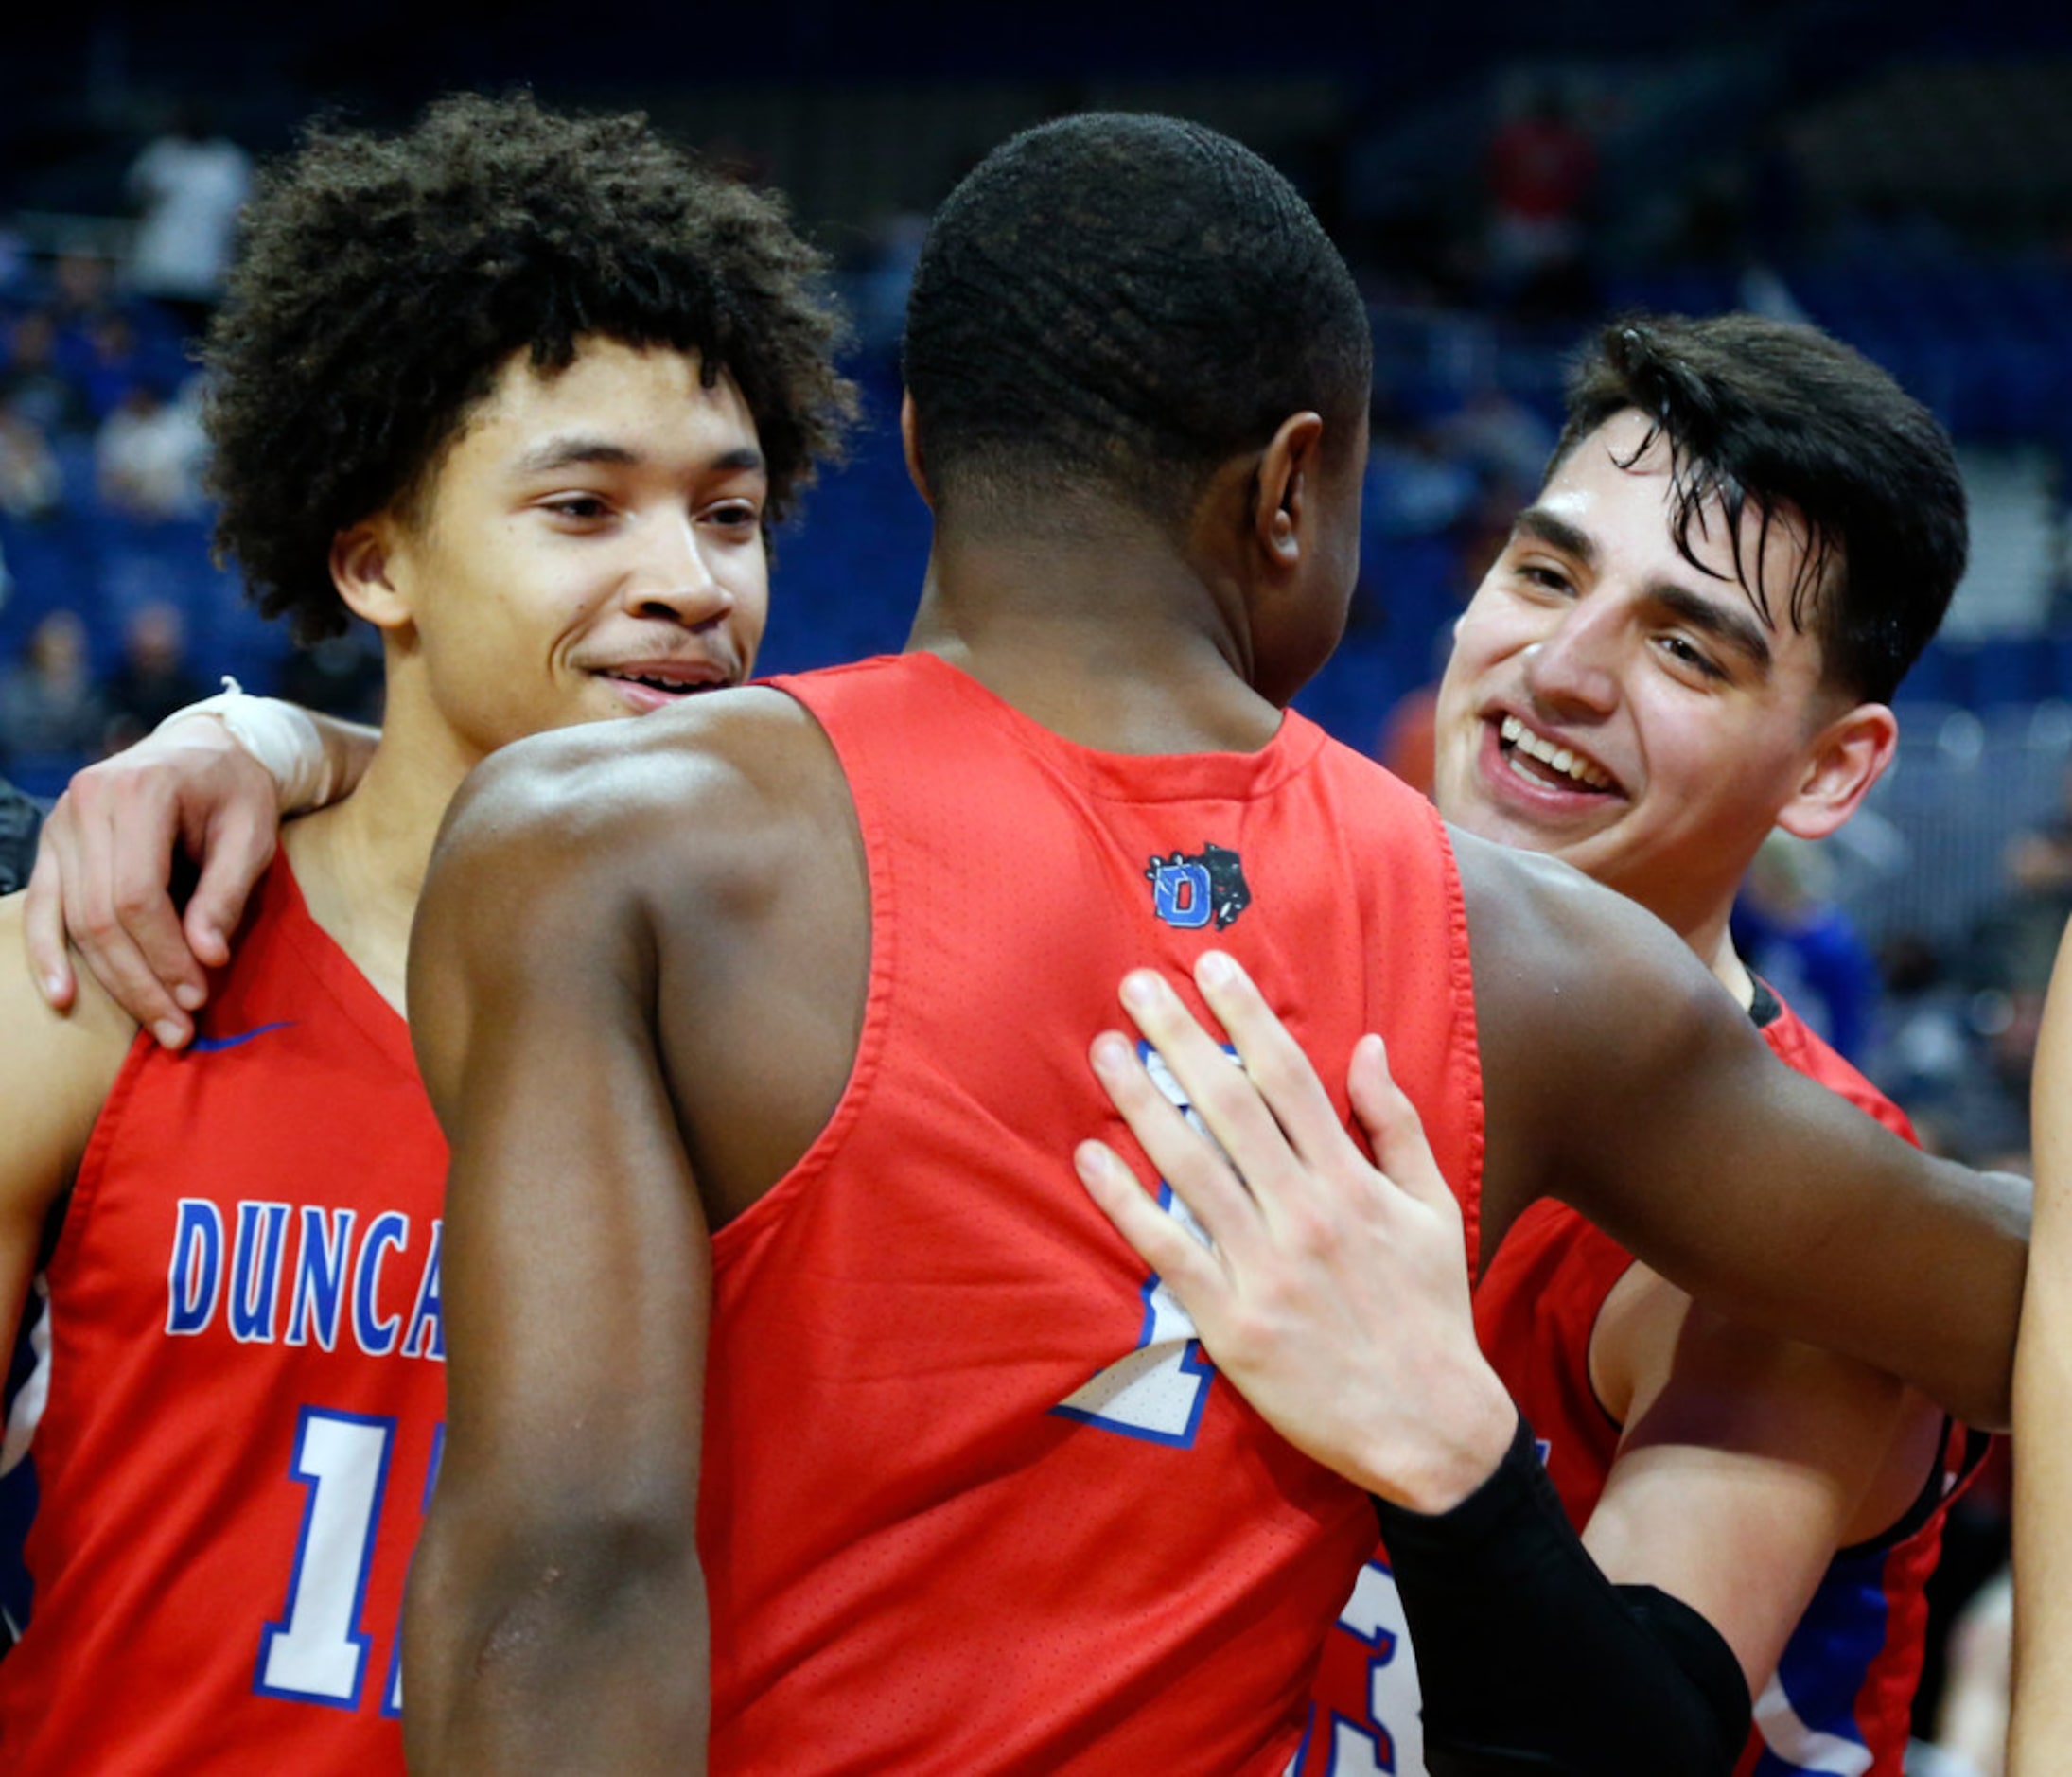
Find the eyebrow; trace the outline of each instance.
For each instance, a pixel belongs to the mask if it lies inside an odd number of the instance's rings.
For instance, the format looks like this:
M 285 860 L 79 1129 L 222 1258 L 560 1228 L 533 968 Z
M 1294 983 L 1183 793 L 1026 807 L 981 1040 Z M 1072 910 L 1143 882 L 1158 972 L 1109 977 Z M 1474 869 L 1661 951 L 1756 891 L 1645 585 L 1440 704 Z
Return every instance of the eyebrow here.
M 1763 629 L 1751 613 L 1712 601 L 1676 583 L 1660 582 L 1649 589 L 1653 600 L 1722 645 L 1741 654 L 1759 673 L 1767 676 L 1773 662 L 1772 649 Z
M 1542 507 L 1533 506 L 1521 511 L 1513 522 L 1512 537 L 1529 537 L 1572 556 L 1587 566 L 1595 567 L 1598 562 L 1598 552 L 1594 541 L 1587 533 Z
M 643 453 L 607 439 L 580 434 L 550 438 L 522 455 L 514 466 L 519 475 L 544 474 L 575 466 L 591 465 L 632 466 L 643 462 Z M 745 471 L 761 472 L 767 466 L 761 450 L 745 445 L 721 454 L 706 466 L 709 470 L 724 472 Z
M 1773 653 L 1764 629 L 1751 612 L 1715 602 L 1674 581 L 1659 581 L 1646 589 L 1650 599 L 1722 645 L 1737 652 L 1765 676 L 1773 665 Z M 1529 507 L 1514 521 L 1513 537 L 1529 537 L 1560 551 L 1593 570 L 1600 561 L 1595 540 L 1575 525 L 1541 507 Z

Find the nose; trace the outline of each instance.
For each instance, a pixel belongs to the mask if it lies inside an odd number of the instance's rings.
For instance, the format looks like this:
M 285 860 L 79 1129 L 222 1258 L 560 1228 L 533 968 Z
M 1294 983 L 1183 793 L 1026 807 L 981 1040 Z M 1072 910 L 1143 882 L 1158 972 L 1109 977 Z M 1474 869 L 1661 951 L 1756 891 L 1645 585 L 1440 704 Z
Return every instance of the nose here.
M 642 547 L 623 584 L 623 597 L 628 609 L 639 615 L 666 618 L 690 627 L 700 627 L 730 612 L 735 602 L 731 590 L 711 568 L 694 517 L 674 515 L 655 518 L 642 540 Z
M 1523 650 L 1524 677 L 1527 691 L 1544 709 L 1571 717 L 1606 714 L 1616 703 L 1618 650 L 1623 645 L 1607 610 L 1602 615 L 1585 603 L 1571 607 L 1552 631 Z

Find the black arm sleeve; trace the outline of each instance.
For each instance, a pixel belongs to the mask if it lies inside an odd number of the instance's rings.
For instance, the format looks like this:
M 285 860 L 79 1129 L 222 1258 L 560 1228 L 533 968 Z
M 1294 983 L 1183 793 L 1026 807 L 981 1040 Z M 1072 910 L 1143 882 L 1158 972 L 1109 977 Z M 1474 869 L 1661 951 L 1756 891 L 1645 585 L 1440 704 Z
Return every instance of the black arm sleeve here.
M 1495 1474 L 1457 1507 L 1437 1516 L 1375 1501 L 1413 1645 L 1422 1691 L 1426 1759 L 1431 1777 L 1525 1777 L 1526 1773 L 1606 1777 L 1729 1777 L 1748 1733 L 1752 1704 L 1738 1663 L 1723 1638 L 1696 1610 L 1651 1586 L 1613 1586 L 1584 1550 L 1538 1458 L 1530 1427 L 1520 1417 L 1519 1433 Z

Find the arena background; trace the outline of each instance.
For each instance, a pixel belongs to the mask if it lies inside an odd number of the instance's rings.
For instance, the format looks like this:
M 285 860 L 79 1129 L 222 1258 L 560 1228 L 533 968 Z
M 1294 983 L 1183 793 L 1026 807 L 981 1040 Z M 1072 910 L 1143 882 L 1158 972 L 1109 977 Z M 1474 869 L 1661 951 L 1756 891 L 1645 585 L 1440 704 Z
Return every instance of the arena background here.
M 1884 363 L 1940 413 L 1958 440 L 1974 504 L 1973 565 L 1940 641 L 1901 689 L 1901 762 L 1842 838 L 1769 856 L 1747 924 L 1759 962 L 1952 1152 L 2026 1166 L 2028 1074 L 2042 985 L 2072 886 L 2072 10 L 1893 0 L 1693 0 L 1675 9 L 1489 0 L 1470 9 L 1278 9 L 1203 0 L 1184 9 L 1059 0 L 1039 9 L 797 0 L 737 10 L 632 0 L 611 7 L 367 4 L 318 13 L 255 4 L 62 7 L 30 0 L 10 16 L 0 95 L 0 771 L 39 795 L 218 675 L 364 714 L 379 666 L 364 636 L 294 654 L 208 557 L 185 336 L 206 296 L 167 307 L 139 290 L 140 156 L 168 135 L 275 153 L 315 112 L 397 123 L 440 91 L 528 84 L 552 103 L 639 108 L 754 181 L 777 184 L 840 267 L 869 421 L 848 466 L 816 489 L 780 540 L 767 669 L 816 665 L 899 646 L 926 553 L 926 517 L 905 484 L 892 425 L 904 285 L 931 206 L 984 150 L 1022 125 L 1090 106 L 1175 111 L 1238 134 L 1296 179 L 1344 249 L 1370 299 L 1378 349 L 1361 586 L 1344 646 L 1300 703 L 1343 739 L 1416 771 L 1420 711 L 1452 621 L 1552 444 L 1565 361 L 1595 320 L 1630 306 L 1705 313 L 1742 306 L 1814 319 Z M 1965 1591 L 2004 1547 L 1997 1495 L 1986 1488 L 1953 1532 L 1948 1591 Z

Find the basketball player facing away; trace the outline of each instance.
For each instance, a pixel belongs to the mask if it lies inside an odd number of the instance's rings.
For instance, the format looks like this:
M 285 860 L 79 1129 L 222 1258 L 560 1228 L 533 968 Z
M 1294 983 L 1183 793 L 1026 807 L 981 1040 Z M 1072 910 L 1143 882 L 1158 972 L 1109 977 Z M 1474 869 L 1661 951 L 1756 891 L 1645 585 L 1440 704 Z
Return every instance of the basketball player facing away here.
M 1516 1409 L 1474 1349 L 1460 1230 L 1486 1217 L 1492 1244 L 1536 1197 L 1563 1192 L 1677 1280 L 1771 1326 L 1888 1364 L 1975 1417 L 2004 1412 L 2026 1218 L 2020 1194 L 1923 1156 L 1777 1059 L 1692 952 L 1635 906 L 1556 865 L 1462 836 L 1448 849 L 1395 783 L 1280 708 L 1336 641 L 1349 593 L 1369 360 L 1364 312 L 1337 255 L 1281 180 L 1212 132 L 1149 118 L 1078 117 L 1027 134 L 989 156 L 937 214 L 908 308 L 906 443 L 938 530 L 908 655 L 714 698 L 633 734 L 521 742 L 478 772 L 442 837 L 413 946 L 419 1055 L 454 1147 L 445 1280 L 454 1426 L 413 1581 L 407 1643 L 413 1758 L 426 1769 L 694 1769 L 711 1726 L 713 1764 L 921 1769 L 1175 1768 L 1280 1771 L 1297 1749 L 1316 1642 L 1300 1631 L 1321 1579 L 1351 1584 L 1371 1521 L 1262 1434 L 1188 1354 L 1192 1328 L 1061 1185 L 1052 1143 L 1097 1095 L 1062 1059 L 1098 1020 L 1117 957 L 1194 958 L 1221 943 L 1259 970 L 1308 1041 L 1371 1017 L 1456 1175 L 1414 1240 L 1381 1243 L 1380 1289 L 1434 1302 L 1422 1348 L 1353 1342 L 1341 1367 L 1238 1364 L 1291 1443 L 1408 1508 L 1452 1504 L 1516 1438 Z M 1119 1188 L 1103 1200 L 1190 1290 L 1243 1259 L 1250 1235 L 1205 1196 L 1221 1259 Z M 1430 1433 L 1393 1422 L 1390 1403 L 1431 1391 L 1450 1404 Z M 1206 1111 L 1225 1087 L 1166 1019 Z M 1291 1123 L 1344 1134 L 1315 1081 Z M 1611 1645 L 1583 1601 L 1568 1632 L 1594 1653 Z M 1127 1100 L 1130 1051 L 1104 1042 L 1097 1059 Z M 1751 732 L 1749 771 L 1784 771 Z M 1636 1728 L 1611 1722 L 1608 1770 Z
M 388 713 L 378 753 L 348 800 L 290 826 L 187 1053 L 160 1048 L 89 982 L 68 1017 L 46 1010 L 7 933 L 0 1057 L 9 1135 L 0 1152 L 0 1321 L 10 1335 L 34 1282 L 39 1372 L 18 1397 L 6 1448 L 11 1484 L 34 1483 L 20 1641 L 0 1666 L 0 1763 L 12 1772 L 194 1769 L 357 1773 L 402 1768 L 398 1634 L 404 1575 L 444 1434 L 441 1210 L 446 1156 L 402 1023 L 408 935 L 439 819 L 465 773 L 492 748 L 538 730 L 646 712 L 746 677 L 764 624 L 766 525 L 808 474 L 848 407 L 817 256 L 767 200 L 702 171 L 633 117 L 557 119 L 525 100 L 447 99 L 402 136 L 320 133 L 271 178 L 250 210 L 229 306 L 208 343 L 220 537 L 269 608 L 319 634 L 357 612 L 381 632 Z
M 1890 761 L 1895 729 L 1885 700 L 1940 623 L 1966 557 L 1965 497 L 1949 444 L 1931 416 L 1876 367 L 1813 328 L 1732 315 L 1699 323 L 1634 317 L 1607 328 L 1577 370 L 1551 472 L 1467 607 L 1438 698 L 1439 807 L 1463 831 L 1568 860 L 1663 917 L 1746 1008 L 1780 1058 L 1905 1135 L 1905 1119 L 1742 966 L 1727 930 L 1736 886 L 1772 826 L 1812 839 L 1838 828 Z M 1939 1550 L 1952 1429 L 1940 1412 L 1879 1370 L 1755 1332 L 1698 1305 L 1563 1204 L 1549 1199 L 1524 1212 L 1487 1264 L 1474 1300 L 1480 1344 L 1538 1436 L 1547 1469 L 1589 1551 L 1613 1582 L 1660 1586 L 1719 1628 L 1760 1703 L 1747 1747 L 1722 1733 L 1708 1768 L 1902 1772 L 1926 1616 L 1923 1587 Z M 1423 1769 L 1416 1682 L 1385 1552 L 1362 1576 L 1326 1655 L 1304 1769 L 1320 1773 Z M 1433 1673 L 1439 1734 L 1453 1705 L 1444 1658 Z

